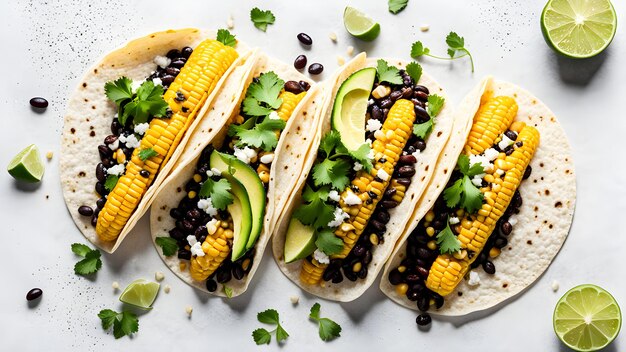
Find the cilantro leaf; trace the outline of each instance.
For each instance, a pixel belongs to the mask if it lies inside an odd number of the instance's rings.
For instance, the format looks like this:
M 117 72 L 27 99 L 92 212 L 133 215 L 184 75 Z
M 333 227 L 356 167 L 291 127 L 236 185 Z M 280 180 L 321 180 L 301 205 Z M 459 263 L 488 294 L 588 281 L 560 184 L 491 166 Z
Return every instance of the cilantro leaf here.
M 432 131 L 434 127 L 434 121 L 431 117 L 429 120 L 423 123 L 413 125 L 413 133 L 418 137 L 422 139 L 426 139 L 427 137 Z
M 454 182 L 454 184 L 444 190 L 444 199 L 448 208 L 452 208 L 457 206 L 461 201 L 462 193 L 463 189 L 462 187 L 463 179 L 461 178 Z
M 285 329 L 280 325 L 278 325 L 276 331 L 276 339 L 278 343 L 279 343 L 285 340 L 289 337 L 289 335 Z
M 132 80 L 124 76 L 123 76 L 112 82 L 106 82 L 104 87 L 105 91 L 105 95 L 111 100 L 117 104 L 118 109 L 122 102 L 133 99 L 132 84 Z
M 447 60 L 454 60 L 462 57 L 469 56 L 472 68 L 472 72 L 474 72 L 474 65 L 473 58 L 470 52 L 465 47 L 464 38 L 459 36 L 456 32 L 450 32 L 446 38 L 446 43 L 448 47 L 447 53 L 449 57 L 445 57 L 437 56 L 430 54 L 430 50 L 426 47 L 425 47 L 421 41 L 418 41 L 413 44 L 411 48 L 411 57 L 416 59 L 422 56 L 428 56 L 436 59 Z M 461 55 L 457 55 L 458 53 L 462 53 Z
M 461 50 L 459 49 L 464 48 L 464 38 L 459 36 L 456 32 L 451 32 L 447 35 L 446 39 L 446 43 L 452 51 L 452 53 L 449 57 L 453 57 L 456 51 L 457 50 Z
M 272 324 L 276 325 L 279 324 L 279 316 L 278 312 L 274 309 L 268 309 L 264 311 L 257 314 L 257 318 L 259 322 L 267 324 Z
M 388 0 L 388 8 L 390 13 L 396 14 L 400 12 L 406 8 L 408 1 L 409 0 Z
M 393 84 L 402 84 L 403 82 L 399 72 L 399 69 L 393 66 L 389 66 L 387 62 L 380 58 L 377 62 L 377 74 L 379 82 L 387 82 Z
M 326 157 L 329 157 L 334 149 L 340 144 L 340 135 L 337 131 L 333 130 L 331 130 L 331 131 L 326 134 L 325 134 L 320 143 L 320 149 L 324 151 L 326 155 Z
M 412 44 L 410 56 L 415 59 L 417 59 L 420 57 L 425 55 L 429 55 L 430 51 L 430 49 L 424 46 L 422 42 L 421 41 L 417 41 Z
M 103 329 L 109 329 L 114 323 L 118 314 L 118 313 L 112 310 L 108 309 L 104 309 L 104 310 L 99 311 L 98 316 L 101 320 Z
M 250 18 L 253 23 L 255 27 L 265 32 L 268 24 L 274 24 L 275 20 L 275 16 L 273 14 L 270 10 L 260 10 L 257 6 L 251 10 L 250 14 Z
M 334 219 L 334 213 L 335 207 L 325 203 L 324 201 L 328 195 L 328 191 L 325 192 L 325 195 L 314 191 L 307 185 L 307 189 L 310 190 L 308 194 L 306 190 L 304 194 L 305 199 L 308 203 L 301 204 L 295 211 L 293 216 L 299 220 L 303 225 L 310 225 L 316 228 L 326 227 L 328 223 Z
M 86 245 L 78 243 L 75 243 L 71 245 L 71 249 L 73 253 L 82 257 L 85 257 L 87 253 L 88 253 L 93 250 L 92 249 Z
M 370 158 L 369 158 L 371 147 L 368 143 L 365 143 L 359 147 L 356 151 L 350 151 L 349 153 L 351 157 L 362 165 L 364 170 L 368 172 L 374 167 Z
M 135 99 L 131 102 L 124 106 L 123 111 L 124 121 L 126 121 L 129 116 L 132 116 L 135 124 L 143 123 L 147 122 L 149 116 L 161 117 L 166 116 L 166 111 L 169 105 L 163 100 L 162 96 L 164 92 L 162 85 L 156 85 L 150 80 L 143 82 L 137 90 Z
M 217 32 L 216 40 L 222 43 L 227 46 L 235 47 L 237 43 L 236 37 L 230 33 L 231 32 L 226 29 L 219 29 Z
M 233 289 L 229 286 L 224 285 L 223 288 L 225 294 L 228 298 L 232 298 L 233 294 Z
M 98 271 L 102 267 L 102 262 L 100 258 L 101 254 L 99 250 L 95 249 L 96 250 L 92 250 L 85 255 L 84 259 L 76 263 L 74 267 L 75 274 L 80 275 L 87 275 L 92 274 Z
M 275 119 L 265 118 L 261 123 L 257 123 L 252 129 L 238 129 L 236 134 L 239 138 L 238 146 L 243 146 L 245 145 L 260 148 L 266 151 L 271 151 L 278 145 L 278 138 L 276 135 L 276 131 L 280 131 L 285 128 L 286 122 L 280 119 Z
M 212 178 L 209 178 L 203 183 L 198 195 L 202 198 L 211 198 L 211 202 L 213 207 L 220 210 L 225 210 L 228 205 L 232 203 L 234 199 L 231 193 L 231 186 L 230 182 L 226 178 L 222 178 L 215 182 Z
M 309 188 L 308 184 L 303 193 L 303 199 L 304 199 L 309 202 L 313 201 L 318 198 L 324 201 L 326 201 L 328 197 L 328 195 L 330 191 L 330 187 L 326 186 L 325 187 L 321 187 L 316 191 L 314 191 L 310 186 Z
M 465 154 L 461 154 L 458 159 L 457 162 L 457 167 L 462 174 L 465 175 L 468 173 L 470 166 L 470 162 L 469 157 Z
M 441 254 L 451 254 L 456 252 L 461 249 L 461 244 L 456 235 L 454 234 L 449 225 L 449 221 L 447 221 L 446 228 L 441 231 L 436 237 L 439 248 Z
M 117 183 L 119 179 L 119 176 L 117 175 L 107 175 L 104 186 L 106 190 L 111 191 L 113 190 Z
M 449 209 L 459 205 L 470 213 L 473 213 L 482 207 L 482 203 L 484 196 L 476 186 L 472 182 L 470 177 L 473 177 L 484 172 L 483 167 L 479 164 L 470 165 L 469 159 L 467 155 L 463 154 L 458 158 L 457 166 L 463 177 L 454 182 L 454 184 L 444 190 L 444 199 Z
M 324 161 L 314 166 L 313 171 L 313 178 L 315 186 L 328 185 L 332 185 L 335 189 L 342 190 L 349 184 L 350 180 L 348 176 L 348 173 L 351 167 L 350 163 L 342 159 L 333 160 L 329 159 L 325 159 Z
M 463 195 L 462 200 L 463 206 L 469 213 L 473 213 L 482 207 L 482 203 L 484 196 L 476 186 L 472 183 L 471 179 L 466 175 L 463 179 Z
M 138 154 L 139 158 L 143 161 L 145 161 L 150 158 L 155 156 L 160 155 L 152 148 L 148 148 L 144 149 L 141 149 Z
M 436 94 L 433 94 L 428 96 L 428 101 L 427 99 L 428 104 L 427 109 L 428 114 L 433 118 L 437 116 L 440 112 L 443 107 L 445 100 L 444 98 Z
M 130 335 L 138 331 L 138 321 L 137 317 L 134 313 L 126 311 L 122 311 L 122 317 L 120 321 L 121 330 L 124 334 L 122 336 L 126 335 Z M 115 324 L 114 327 L 115 330 Z
M 339 238 L 334 235 L 333 231 L 329 230 L 325 230 L 318 232 L 317 237 L 315 244 L 319 250 L 330 256 L 341 252 L 343 248 L 343 241 Z
M 259 101 L 251 97 L 244 98 L 243 105 L 242 109 L 245 114 L 251 116 L 266 116 L 270 114 L 274 110 L 270 108 L 265 107 L 259 104 Z
M 99 312 L 98 316 L 101 320 L 103 329 L 107 330 L 113 325 L 113 334 L 116 339 L 118 339 L 124 336 L 129 336 L 132 334 L 137 332 L 139 326 L 137 317 L 134 313 L 126 311 L 119 313 L 109 309 L 104 309 Z
M 262 328 L 258 328 L 252 332 L 252 335 L 255 342 L 258 345 L 266 344 L 270 344 L 271 340 L 271 335 L 266 329 Z
M 179 249 L 178 246 L 177 241 L 173 238 L 165 236 L 161 237 L 156 237 L 155 242 L 155 243 L 161 247 L 163 255 L 166 256 L 171 256 L 177 253 L 178 249 Z
M 342 330 L 341 326 L 328 318 L 320 318 L 320 303 L 315 303 L 312 307 L 310 313 L 309 318 L 317 322 L 319 327 L 319 334 L 320 338 L 324 341 L 329 341 L 337 337 L 339 337 Z
M 418 83 L 422 75 L 423 70 L 420 64 L 416 62 L 410 62 L 406 67 L 406 71 L 416 84 Z
M 282 99 L 279 98 L 279 94 L 284 87 L 285 82 L 281 79 L 273 72 L 269 71 L 260 75 L 257 81 L 250 84 L 246 93 L 246 97 L 251 97 L 265 104 L 274 109 L 278 109 L 282 103 Z

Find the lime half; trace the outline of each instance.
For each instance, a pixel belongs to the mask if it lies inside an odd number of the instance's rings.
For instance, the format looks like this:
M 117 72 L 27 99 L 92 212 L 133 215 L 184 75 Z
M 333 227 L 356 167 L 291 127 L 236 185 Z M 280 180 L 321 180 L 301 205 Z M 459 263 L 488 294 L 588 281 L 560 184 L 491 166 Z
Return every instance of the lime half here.
M 344 11 L 343 20 L 344 18 L 344 25 L 347 31 L 353 36 L 365 41 L 372 41 L 377 38 L 380 32 L 380 25 L 367 15 L 354 7 L 347 6 Z
M 555 333 L 564 344 L 577 351 L 596 351 L 605 347 L 617 337 L 621 327 L 621 311 L 615 299 L 605 290 L 595 285 L 585 284 L 573 288 L 563 295 L 556 306 L 553 317 L 553 322 Z
M 128 286 L 122 293 L 119 298 L 120 301 L 143 309 L 151 309 L 151 307 L 154 302 L 160 288 L 160 284 L 155 282 L 151 282 L 144 279 L 138 279 L 129 284 Z
M 45 169 L 41 159 L 39 151 L 36 145 L 32 144 L 17 154 L 10 162 L 7 169 L 10 175 L 14 177 L 16 180 L 33 183 L 41 181 Z
M 549 0 L 542 13 L 541 20 L 542 31 L 547 42 L 559 53 L 572 58 L 588 58 L 596 55 L 603 51 L 611 42 L 615 34 L 617 25 L 617 18 L 614 8 L 609 0 Z

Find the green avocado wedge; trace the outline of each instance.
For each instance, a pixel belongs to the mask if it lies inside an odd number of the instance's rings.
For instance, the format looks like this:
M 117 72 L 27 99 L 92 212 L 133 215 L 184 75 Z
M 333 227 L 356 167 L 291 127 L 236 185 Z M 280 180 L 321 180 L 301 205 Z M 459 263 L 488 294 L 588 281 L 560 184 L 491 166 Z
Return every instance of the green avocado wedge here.
M 247 251 L 246 246 L 251 234 L 252 222 L 252 214 L 251 207 L 248 195 L 244 187 L 237 179 L 227 172 L 223 172 L 222 176 L 226 178 L 231 184 L 231 191 L 234 196 L 233 203 L 232 203 L 226 207 L 233 220 L 234 231 L 233 242 L 233 246 L 231 254 L 232 261 L 235 261 L 242 257 Z
M 350 151 L 355 151 L 365 143 L 365 123 L 368 100 L 376 77 L 376 68 L 371 67 L 359 70 L 348 77 L 342 84 L 337 92 L 332 111 L 331 122 L 332 128 L 340 134 L 342 144 Z
M 210 164 L 212 168 L 216 168 L 224 175 L 228 175 L 240 182 L 243 187 L 249 201 L 251 209 L 251 218 L 248 220 L 251 224 L 251 230 L 245 246 L 245 251 L 253 248 L 260 235 L 262 229 L 266 206 L 266 192 L 262 182 L 254 169 L 245 163 L 231 155 L 213 151 L 210 157 Z
M 316 237 L 314 227 L 304 225 L 297 219 L 293 217 L 290 221 L 287 232 L 284 249 L 284 254 L 285 262 L 289 263 L 306 258 L 315 251 L 316 247 L 315 242 Z

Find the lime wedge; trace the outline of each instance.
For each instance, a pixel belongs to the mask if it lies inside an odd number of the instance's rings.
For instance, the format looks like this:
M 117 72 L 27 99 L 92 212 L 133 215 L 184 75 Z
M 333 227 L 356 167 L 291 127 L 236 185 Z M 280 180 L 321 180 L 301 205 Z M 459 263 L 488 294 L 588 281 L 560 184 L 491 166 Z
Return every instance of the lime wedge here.
M 45 169 L 41 159 L 39 151 L 36 145 L 32 144 L 17 154 L 10 162 L 7 169 L 11 176 L 20 181 L 33 183 L 41 181 Z
M 554 331 L 561 341 L 570 348 L 577 351 L 596 351 L 605 347 L 617 337 L 621 327 L 621 311 L 615 299 L 605 290 L 595 285 L 585 284 L 573 288 L 566 293 L 560 299 L 556 306 L 553 317 Z
M 614 8 L 609 0 L 549 0 L 542 13 L 541 20 L 542 31 L 547 42 L 560 54 L 573 58 L 587 58 L 595 56 L 604 50 L 611 42 L 616 32 L 617 20 Z
M 154 302 L 160 287 L 160 283 L 151 282 L 144 279 L 137 279 L 127 286 L 118 299 L 122 302 L 144 309 L 151 309 L 151 307 Z
M 354 7 L 347 6 L 344 11 L 344 25 L 347 31 L 353 36 L 365 41 L 373 41 L 380 34 L 380 25 L 367 15 Z

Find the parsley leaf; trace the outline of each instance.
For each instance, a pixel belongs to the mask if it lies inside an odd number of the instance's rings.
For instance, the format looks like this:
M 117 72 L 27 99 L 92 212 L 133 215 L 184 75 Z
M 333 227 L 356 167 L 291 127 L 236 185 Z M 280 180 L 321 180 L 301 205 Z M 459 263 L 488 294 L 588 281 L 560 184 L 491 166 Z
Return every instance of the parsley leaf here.
M 421 41 L 417 41 L 412 44 L 410 56 L 415 59 L 417 59 L 420 57 L 425 55 L 429 55 L 430 51 L 430 49 L 424 46 L 422 42 Z
M 78 243 L 75 243 L 71 245 L 71 249 L 73 253 L 82 257 L 85 257 L 88 252 L 92 251 L 92 249 L 86 245 Z
M 351 157 L 362 165 L 364 170 L 368 172 L 374 167 L 371 160 L 369 157 L 371 149 L 370 145 L 367 143 L 365 143 L 355 151 L 350 151 L 349 153 Z M 343 188 L 338 188 L 341 189 Z
M 285 329 L 280 325 L 278 325 L 276 331 L 276 339 L 278 343 L 279 343 L 285 340 L 289 337 L 289 335 Z
M 144 149 L 141 149 L 138 154 L 139 158 L 143 161 L 145 161 L 150 158 L 155 156 L 160 155 L 152 148 L 148 148 Z
M 252 332 L 252 335 L 254 340 L 257 345 L 268 344 L 268 346 L 271 341 L 271 336 L 270 332 L 263 328 L 258 328 Z
M 177 253 L 178 249 L 179 249 L 178 246 L 177 241 L 173 238 L 165 236 L 161 237 L 156 237 L 155 242 L 155 243 L 161 247 L 163 255 L 166 256 L 171 256 Z
M 279 98 L 279 94 L 284 87 L 285 82 L 281 79 L 273 72 L 269 71 L 260 75 L 257 80 L 257 81 L 250 84 L 246 93 L 246 97 L 250 97 L 256 99 L 258 102 L 267 104 L 267 106 L 277 110 L 282 105 L 282 99 Z M 243 113 L 247 113 L 245 109 Z
M 209 178 L 203 183 L 198 195 L 202 198 L 211 198 L 211 202 L 213 207 L 220 210 L 225 210 L 228 205 L 232 203 L 234 199 L 231 193 L 231 186 L 228 180 L 224 178 L 219 179 L 218 181 L 215 181 L 211 178 Z
M 285 128 L 286 122 L 280 119 L 276 119 L 264 118 L 262 122 L 257 124 L 251 129 L 246 129 L 241 125 L 232 127 L 236 135 L 239 139 L 237 145 L 242 146 L 247 145 L 262 149 L 266 151 L 271 151 L 278 145 L 278 138 L 275 131 L 279 131 Z
M 216 40 L 222 43 L 227 46 L 235 47 L 237 43 L 236 37 L 230 33 L 231 32 L 226 29 L 219 29 L 217 32 Z
M 116 339 L 118 339 L 124 336 L 129 336 L 132 334 L 137 332 L 139 326 L 137 317 L 134 313 L 126 311 L 119 313 L 109 309 L 105 309 L 100 311 L 98 315 L 102 322 L 103 329 L 107 330 L 113 325 L 113 334 Z
M 449 57 L 443 57 L 430 54 L 430 50 L 426 47 L 425 47 L 421 41 L 418 41 L 413 44 L 411 48 L 411 57 L 416 59 L 422 56 L 427 56 L 438 59 L 445 60 L 453 60 L 467 56 L 469 57 L 471 64 L 472 72 L 474 72 L 474 65 L 473 58 L 469 50 L 465 47 L 464 38 L 460 36 L 454 32 L 450 32 L 446 38 L 446 43 L 448 47 L 447 53 Z M 461 56 L 456 54 L 461 53 Z
M 402 84 L 403 82 L 399 72 L 399 69 L 393 66 L 389 66 L 387 62 L 380 58 L 377 62 L 377 74 L 379 82 L 387 82 L 393 84 Z
M 265 32 L 268 24 L 274 24 L 275 20 L 275 16 L 273 14 L 270 10 L 260 10 L 257 6 L 251 10 L 250 14 L 250 18 L 256 28 L 261 30 Z
M 104 186 L 106 190 L 111 191 L 113 190 L 117 183 L 119 179 L 119 176 L 117 175 L 107 175 Z
M 328 189 L 326 192 L 320 191 L 316 192 L 311 189 L 309 185 L 307 185 L 303 197 L 308 203 L 301 204 L 295 211 L 293 216 L 299 220 L 303 225 L 310 225 L 316 228 L 326 227 L 328 223 L 334 219 L 334 213 L 335 207 L 325 203 L 325 201 L 328 195 Z
M 311 307 L 309 318 L 317 322 L 319 326 L 319 334 L 320 338 L 324 341 L 329 341 L 337 337 L 339 337 L 342 330 L 341 326 L 328 318 L 320 318 L 320 303 L 316 303 Z
M 416 62 L 410 62 L 406 67 L 406 71 L 416 84 L 418 83 L 422 75 L 423 70 L 420 64 Z
M 73 253 L 84 258 L 75 264 L 74 268 L 75 274 L 80 275 L 87 275 L 92 274 L 98 271 L 102 267 L 101 254 L 98 249 L 92 249 L 85 245 L 77 243 L 73 243 L 71 247 Z
M 408 1 L 409 0 L 388 0 L 388 8 L 390 13 L 396 14 L 400 12 L 406 8 Z
M 276 325 L 279 324 L 279 314 L 276 310 L 272 309 L 269 309 L 264 311 L 257 314 L 257 318 L 259 322 L 267 324 L 272 324 Z
M 285 340 L 289 335 L 285 329 L 281 325 L 279 319 L 279 315 L 277 311 L 273 309 L 268 309 L 268 310 L 261 312 L 257 314 L 257 318 L 259 322 L 272 325 L 276 325 L 278 327 L 273 331 L 271 331 L 276 333 L 276 339 L 279 343 Z M 265 344 L 269 344 L 271 340 L 271 333 L 265 329 L 260 328 L 253 331 L 252 335 L 254 340 L 258 345 Z
M 427 99 L 428 104 L 427 109 L 428 113 L 431 117 L 432 118 L 436 117 L 440 112 L 443 107 L 445 100 L 444 98 L 436 94 L 433 94 L 428 96 L 428 101 Z
M 313 171 L 313 178 L 315 186 L 327 185 L 331 185 L 338 190 L 343 190 L 350 182 L 348 175 L 351 165 L 348 161 L 341 159 L 334 160 L 326 159 L 324 161 L 314 166 Z
M 323 230 L 317 233 L 317 238 L 315 244 L 319 250 L 330 256 L 341 252 L 343 248 L 343 241 L 339 238 L 334 235 L 333 231 L 329 230 Z
M 481 208 L 484 196 L 476 186 L 472 183 L 471 178 L 484 172 L 482 166 L 479 164 L 474 164 L 470 166 L 468 156 L 463 154 L 458 158 L 457 167 L 463 176 L 452 185 L 444 190 L 444 199 L 449 208 L 453 208 L 459 205 L 469 213 L 473 213 Z
M 449 218 L 447 222 L 446 228 L 441 231 L 436 237 L 439 248 L 441 254 L 451 254 L 456 252 L 461 249 L 461 244 L 457 237 L 451 229 L 449 225 Z
M 166 111 L 169 105 L 164 101 L 163 97 L 164 91 L 162 85 L 156 85 L 150 80 L 143 82 L 137 90 L 134 99 L 122 107 L 123 113 L 118 117 L 121 124 L 126 124 L 127 119 L 132 116 L 135 124 L 143 123 L 147 122 L 149 116 L 161 117 L 166 116 Z
M 434 122 L 432 118 L 429 119 L 429 120 L 423 123 L 413 125 L 413 133 L 418 137 L 422 139 L 426 139 L 429 134 L 431 133 L 434 127 Z
M 233 294 L 233 289 L 229 286 L 224 285 L 223 288 L 225 294 L 228 298 L 232 298 Z

